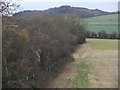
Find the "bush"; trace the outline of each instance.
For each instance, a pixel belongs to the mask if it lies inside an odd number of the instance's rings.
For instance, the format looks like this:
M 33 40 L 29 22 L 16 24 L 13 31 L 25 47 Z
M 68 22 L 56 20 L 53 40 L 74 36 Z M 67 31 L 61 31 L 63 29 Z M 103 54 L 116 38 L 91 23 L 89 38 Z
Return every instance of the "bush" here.
M 32 15 L 32 14 L 25 17 L 20 17 L 19 19 L 17 16 L 14 24 L 12 19 L 10 23 L 7 22 L 12 18 L 9 19 L 3 18 L 3 69 L 3 75 L 4 73 L 3 80 L 3 87 L 43 87 L 47 80 L 52 76 L 56 76 L 60 68 L 68 62 L 72 61 L 73 60 L 71 54 L 73 50 L 73 49 L 77 44 L 81 44 L 85 42 L 85 33 L 84 28 L 82 25 L 74 23 L 70 19 L 66 19 L 60 16 L 52 18 L 48 18 L 42 17 L 38 15 Z M 11 22 L 13 23 L 11 26 Z

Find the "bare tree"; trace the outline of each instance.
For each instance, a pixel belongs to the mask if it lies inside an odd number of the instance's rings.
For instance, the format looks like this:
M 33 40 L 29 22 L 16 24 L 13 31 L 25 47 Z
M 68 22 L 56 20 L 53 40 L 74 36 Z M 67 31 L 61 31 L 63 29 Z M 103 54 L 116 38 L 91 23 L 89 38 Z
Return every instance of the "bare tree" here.
M 2 15 L 6 16 L 11 15 L 15 12 L 20 5 L 15 3 L 11 0 L 3 0 L 1 1 L 0 2 L 0 13 L 2 13 Z

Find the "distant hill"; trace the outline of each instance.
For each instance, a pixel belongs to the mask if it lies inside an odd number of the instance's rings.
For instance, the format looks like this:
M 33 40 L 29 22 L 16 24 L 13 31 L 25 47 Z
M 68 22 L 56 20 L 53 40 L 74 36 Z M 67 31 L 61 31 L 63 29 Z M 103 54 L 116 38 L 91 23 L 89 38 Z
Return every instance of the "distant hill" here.
M 90 9 L 78 7 L 73 7 L 65 5 L 66 6 L 57 7 L 48 9 L 48 10 L 39 11 L 35 10 L 31 10 L 30 12 L 30 10 L 19 12 L 13 15 L 16 16 L 25 16 L 32 13 L 37 14 L 43 15 L 44 16 L 51 17 L 60 15 L 67 16 L 74 16 L 86 18 L 89 17 L 101 16 L 102 15 L 114 14 L 116 12 L 111 12 L 113 13 L 104 11 L 97 9 Z

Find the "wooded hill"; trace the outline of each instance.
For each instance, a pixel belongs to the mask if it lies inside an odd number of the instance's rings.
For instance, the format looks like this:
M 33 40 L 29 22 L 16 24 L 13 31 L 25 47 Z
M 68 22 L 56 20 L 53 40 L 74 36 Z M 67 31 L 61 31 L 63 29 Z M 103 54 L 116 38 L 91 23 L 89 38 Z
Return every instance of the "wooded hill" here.
M 112 14 L 118 13 L 116 12 L 108 12 L 97 9 L 91 9 L 80 7 L 73 7 L 65 5 L 66 6 L 57 7 L 48 9 L 48 10 L 39 11 L 35 10 L 28 10 L 19 12 L 13 15 L 16 16 L 25 16 L 32 13 L 36 14 L 40 14 L 44 16 L 46 16 L 49 17 L 47 16 L 51 17 L 61 15 L 66 16 L 64 17 L 71 16 L 84 17 L 84 18 L 98 16 Z

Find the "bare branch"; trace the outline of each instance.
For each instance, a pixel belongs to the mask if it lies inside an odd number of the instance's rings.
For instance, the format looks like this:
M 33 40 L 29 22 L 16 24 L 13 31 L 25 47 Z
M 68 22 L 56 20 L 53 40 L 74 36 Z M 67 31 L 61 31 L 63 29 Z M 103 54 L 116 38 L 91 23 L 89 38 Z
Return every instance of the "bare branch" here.
M 0 13 L 2 13 L 2 15 L 6 16 L 11 15 L 15 12 L 20 5 L 15 3 L 10 0 L 6 0 L 8 1 L 0 1 Z

